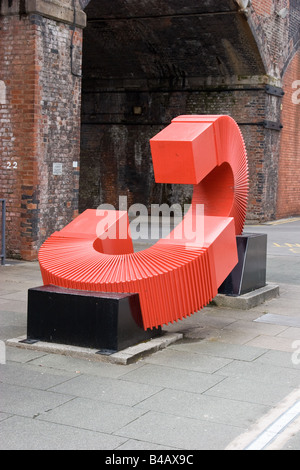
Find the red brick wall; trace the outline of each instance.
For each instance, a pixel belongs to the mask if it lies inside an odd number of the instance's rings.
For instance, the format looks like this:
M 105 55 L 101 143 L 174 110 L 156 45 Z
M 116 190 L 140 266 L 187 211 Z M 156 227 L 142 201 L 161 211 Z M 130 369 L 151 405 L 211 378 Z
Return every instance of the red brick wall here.
M 285 217 L 293 215 L 300 215 L 300 52 L 297 52 L 286 71 L 283 79 L 285 95 L 283 99 L 282 122 L 284 127 L 282 132 L 279 168 L 279 181 L 277 207 L 277 218 Z
M 273 4 L 274 4 L 273 0 L 252 0 L 252 5 L 256 13 L 261 16 L 266 16 L 271 15 L 271 14 L 273 10 Z
M 36 155 L 35 132 L 37 121 L 35 114 L 35 93 L 38 77 L 38 71 L 35 60 L 35 28 L 27 18 L 20 18 L 16 16 L 1 18 L 0 39 L 1 46 L 0 53 L 0 79 L 4 82 L 6 89 L 6 104 L 0 104 L 0 122 L 1 126 L 0 135 L 1 169 L 0 178 L 0 197 L 5 198 L 7 203 L 7 246 L 11 247 L 10 254 L 16 256 L 23 256 L 30 259 L 35 246 L 36 236 L 33 232 L 33 220 L 37 205 L 36 194 L 37 177 L 38 173 Z
M 266 68 L 266 73 L 273 77 L 280 78 L 281 73 L 289 54 L 291 45 L 290 42 L 291 37 L 290 33 L 292 22 L 292 17 L 299 14 L 292 11 L 293 5 L 289 6 L 290 0 L 252 0 L 251 5 L 251 16 L 249 20 L 256 38 L 256 40 Z M 279 17 L 276 13 L 282 9 L 289 7 L 291 13 L 284 18 Z M 295 2 L 299 0 L 293 0 Z
M 141 92 L 127 93 L 123 92 L 83 93 L 80 205 L 80 210 L 97 206 L 101 203 L 108 203 L 118 207 L 118 195 L 127 195 L 129 205 L 137 202 L 149 205 L 155 203 L 189 203 L 191 196 L 191 189 L 182 185 L 180 193 L 177 186 L 159 185 L 154 182 L 149 140 L 175 117 L 181 114 L 227 114 L 233 117 L 239 125 L 244 137 L 247 149 L 249 164 L 250 188 L 247 220 L 262 221 L 276 217 L 277 180 L 277 167 L 279 154 L 280 132 L 272 129 L 267 129 L 263 126 L 264 121 L 279 121 L 281 98 L 267 94 L 263 83 L 253 85 L 249 84 L 223 87 L 214 91 L 204 88 L 196 91 L 166 92 Z M 143 116 L 136 116 L 136 124 L 132 121 L 130 125 L 124 123 L 136 101 L 144 108 Z M 98 123 L 93 122 L 96 115 Z
M 0 156 L 1 160 L 0 187 L 0 198 L 5 198 L 7 203 L 6 219 L 7 223 L 7 256 L 18 257 L 28 260 L 36 259 L 38 250 L 43 241 L 54 231 L 60 229 L 78 213 L 78 206 L 80 127 L 80 107 L 81 79 L 71 74 L 70 51 L 72 33 L 71 26 L 35 15 L 14 15 L 0 18 L 0 78 L 6 89 L 6 96 L 0 105 Z M 79 28 L 74 35 L 74 53 L 73 71 L 76 75 L 81 72 L 82 33 Z M 62 175 L 53 175 L 53 163 L 62 164 Z M 72 162 L 77 162 L 76 168 Z
M 71 74 L 70 48 L 72 37 L 72 30 L 68 25 L 33 15 L 32 20 L 36 23 L 37 33 L 37 59 L 39 70 L 39 99 L 36 110 L 38 122 L 37 137 L 39 160 L 39 245 L 55 231 L 64 227 L 78 212 L 79 162 L 80 134 L 80 110 L 81 80 L 78 76 L 81 72 L 82 33 L 81 29 L 76 30 L 73 39 L 73 69 Z M 53 164 L 61 165 L 62 175 L 53 175 Z M 75 161 L 78 166 L 72 166 Z

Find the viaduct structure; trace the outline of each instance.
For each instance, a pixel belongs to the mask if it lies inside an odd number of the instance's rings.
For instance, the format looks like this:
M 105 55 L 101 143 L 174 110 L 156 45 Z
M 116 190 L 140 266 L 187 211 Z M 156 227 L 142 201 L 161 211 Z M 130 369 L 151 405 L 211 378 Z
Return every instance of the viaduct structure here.
M 46 238 L 63 227 L 84 210 L 95 208 L 102 203 L 112 204 L 118 209 L 118 196 L 127 196 L 129 205 L 137 202 L 147 205 L 190 201 L 192 188 L 186 186 L 154 184 L 149 140 L 180 114 L 228 114 L 239 123 L 247 148 L 250 171 L 250 191 L 247 220 L 258 221 L 300 215 L 300 4 L 298 0 L 58 0 L 0 0 L 0 198 L 5 198 L 7 207 L 6 222 L 7 255 L 28 260 L 36 260 L 39 248 Z

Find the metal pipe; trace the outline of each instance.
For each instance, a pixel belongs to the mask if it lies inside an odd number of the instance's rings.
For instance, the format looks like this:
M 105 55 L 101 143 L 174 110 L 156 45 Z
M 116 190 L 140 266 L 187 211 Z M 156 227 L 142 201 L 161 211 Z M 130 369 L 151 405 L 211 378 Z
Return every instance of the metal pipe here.
M 2 232 L 1 241 L 1 265 L 5 265 L 5 261 L 6 251 L 5 242 L 6 222 L 6 200 L 4 199 L 0 199 L 0 200 L 2 204 L 2 225 L 1 234 Z

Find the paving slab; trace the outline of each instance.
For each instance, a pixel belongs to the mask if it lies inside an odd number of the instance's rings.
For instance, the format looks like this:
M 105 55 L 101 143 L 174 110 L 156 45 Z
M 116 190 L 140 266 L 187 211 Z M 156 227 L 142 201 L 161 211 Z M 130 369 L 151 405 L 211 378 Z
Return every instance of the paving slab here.
M 245 377 L 227 377 L 216 385 L 207 390 L 204 394 L 217 397 L 243 401 L 251 403 L 266 405 L 273 407 L 291 392 L 294 389 L 283 383 L 281 384 L 276 383 L 275 387 L 273 383 L 262 382 L 253 380 L 249 380 Z
M 25 363 L 30 361 L 31 362 L 38 358 L 46 356 L 46 353 L 34 350 L 22 349 L 19 348 L 6 346 L 6 358 L 8 362 L 17 363 Z
M 143 411 L 133 407 L 114 403 L 105 402 L 105 401 L 76 397 L 61 405 L 46 411 L 40 413 L 35 419 L 45 421 L 83 429 L 111 434 L 119 430 L 123 427 L 132 422 L 137 420 L 143 413 Z
M 264 363 L 260 362 L 245 363 L 241 361 L 234 361 L 224 367 L 218 371 L 218 375 L 224 375 L 228 377 L 233 377 L 240 378 L 247 377 L 248 380 L 252 380 L 256 382 L 271 384 L 274 386 L 279 386 L 283 383 L 287 386 L 297 388 L 300 384 L 300 368 L 292 370 L 292 369 Z
M 13 384 L 25 387 L 42 390 L 46 390 L 53 386 L 68 380 L 76 375 L 76 373 L 52 369 L 41 368 L 30 363 L 24 368 L 23 364 L 13 363 L 9 362 L 4 365 L 0 365 L 0 379 L 2 384 Z
M 291 327 L 287 328 L 284 331 L 277 335 L 280 338 L 287 338 L 294 342 L 291 344 L 295 344 L 296 346 L 297 342 L 299 347 L 300 343 L 300 340 L 299 342 L 300 334 L 300 328 L 296 328 Z
M 239 345 L 230 343 L 222 343 L 215 341 L 206 340 L 202 341 L 192 341 L 184 340 L 186 341 L 178 342 L 172 346 L 168 349 L 174 350 L 191 352 L 201 354 L 227 359 L 247 361 L 252 361 L 258 358 L 268 351 L 267 349 L 258 348 L 250 346 Z
M 265 349 L 284 351 L 292 353 L 295 352 L 294 344 L 294 340 L 289 338 L 285 338 L 280 336 L 273 337 L 265 335 L 260 335 L 249 341 L 248 341 L 247 345 L 257 347 L 261 347 Z
M 254 362 L 268 364 L 289 369 L 293 369 L 300 370 L 300 361 L 293 361 L 293 356 L 290 352 L 286 352 L 278 350 L 266 350 L 266 352 L 258 357 Z
M 25 416 L 34 418 L 43 412 L 56 407 L 70 400 L 70 396 L 64 396 L 64 395 L 28 387 L 0 383 L 0 409 L 5 411 L 7 413 L 20 416 Z
M 161 444 L 152 443 L 145 441 L 133 439 L 128 439 L 126 442 L 118 447 L 118 451 L 121 452 L 121 456 L 123 451 L 129 451 L 132 453 L 136 452 L 137 453 L 142 452 L 145 456 L 145 451 L 153 452 L 153 451 L 157 452 L 166 451 L 176 452 L 182 449 L 178 449 L 173 446 L 159 445 Z
M 181 350 L 171 349 L 168 348 L 154 355 L 152 355 L 147 359 L 147 363 L 154 364 L 171 367 L 175 367 L 180 369 L 189 370 L 197 372 L 201 372 L 208 373 L 212 374 L 231 362 L 231 359 L 220 357 L 215 357 L 210 355 L 200 354 L 193 352 Z
M 138 363 L 127 364 L 125 368 L 124 365 L 114 364 L 113 368 L 109 362 L 92 361 L 85 358 L 79 358 L 59 355 L 59 354 L 36 353 L 33 358 L 29 359 L 31 364 L 44 368 L 73 372 L 77 374 L 83 373 L 91 376 L 95 376 L 117 378 L 134 369 L 140 367 Z M 22 356 L 23 349 L 15 348 L 8 348 L 8 350 L 18 351 Z M 13 360 L 19 360 L 19 356 L 17 357 L 13 354 Z M 8 359 L 11 355 L 8 351 Z
M 272 325 L 278 325 L 290 327 L 300 328 L 300 317 L 295 317 L 291 316 L 268 313 L 256 319 L 255 322 L 262 323 L 266 323 Z
M 291 438 L 286 442 L 284 444 L 281 449 L 281 450 L 286 451 L 293 451 L 298 450 L 299 452 L 300 446 L 300 434 L 297 428 Z
M 223 380 L 223 377 L 215 374 L 210 374 L 177 368 L 151 364 L 146 363 L 141 367 L 130 372 L 122 377 L 121 379 L 139 383 L 150 384 L 155 383 L 157 386 L 172 389 L 189 391 L 197 393 L 202 393 L 212 387 L 219 382 Z
M 98 400 L 110 403 L 125 405 L 132 407 L 136 404 L 159 392 L 163 388 L 156 384 L 147 384 L 130 382 L 121 378 L 115 379 L 105 377 L 89 376 L 81 374 L 77 377 L 55 386 L 49 388 L 49 391 L 79 397 L 87 398 L 98 401 Z
M 7 450 L 66 450 L 108 450 L 117 448 L 128 440 L 118 436 L 114 436 L 110 434 L 90 431 L 79 427 L 72 427 L 25 417 L 12 416 L 1 423 L 0 432 L 0 450 Z
M 223 447 L 243 431 L 243 428 L 221 424 L 210 423 L 206 421 L 150 411 L 139 418 L 120 429 L 115 435 L 133 438 L 138 434 L 142 440 L 155 444 L 159 444 L 165 446 L 173 446 L 176 448 L 186 450 L 215 450 Z
M 246 402 L 238 400 L 232 400 L 227 398 L 213 397 L 205 395 L 201 393 L 198 394 L 179 390 L 174 390 L 164 389 L 154 396 L 148 398 L 136 406 L 144 410 L 151 411 L 155 411 L 172 415 L 202 420 L 217 424 L 227 424 L 231 426 L 237 426 L 246 428 L 251 425 L 261 416 L 267 412 L 269 408 L 265 405 Z

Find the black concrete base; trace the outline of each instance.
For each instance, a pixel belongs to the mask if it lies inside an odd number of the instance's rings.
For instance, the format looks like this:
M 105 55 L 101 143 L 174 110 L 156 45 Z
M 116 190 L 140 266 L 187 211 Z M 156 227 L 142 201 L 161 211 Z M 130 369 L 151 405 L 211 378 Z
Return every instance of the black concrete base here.
M 218 291 L 221 294 L 236 296 L 242 295 L 263 287 L 266 286 L 266 270 L 267 248 L 267 234 L 244 234 L 240 236 L 237 236 L 238 262 L 237 266 L 236 266 L 220 287 Z
M 103 354 L 111 354 L 155 337 L 161 334 L 161 328 L 144 331 L 138 294 L 100 293 L 69 289 L 49 285 L 30 289 L 28 291 L 27 334 L 27 342 L 40 341 L 97 349 Z

